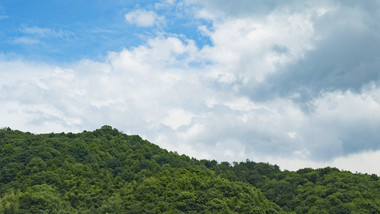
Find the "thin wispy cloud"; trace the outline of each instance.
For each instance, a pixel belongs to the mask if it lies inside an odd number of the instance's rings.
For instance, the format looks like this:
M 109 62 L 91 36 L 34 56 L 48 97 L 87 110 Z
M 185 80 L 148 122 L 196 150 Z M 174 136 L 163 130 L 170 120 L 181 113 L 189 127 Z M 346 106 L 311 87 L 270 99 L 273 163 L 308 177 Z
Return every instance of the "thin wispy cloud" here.
M 60 30 L 57 31 L 49 28 L 44 28 L 33 26 L 35 27 L 22 27 L 19 31 L 25 34 L 32 35 L 42 38 L 47 37 L 54 37 L 61 38 L 65 37 L 70 36 L 71 33 Z
M 19 38 L 15 38 L 12 42 L 16 44 L 20 44 L 31 45 L 39 44 L 40 42 L 40 40 L 39 39 L 24 37 L 17 37 Z

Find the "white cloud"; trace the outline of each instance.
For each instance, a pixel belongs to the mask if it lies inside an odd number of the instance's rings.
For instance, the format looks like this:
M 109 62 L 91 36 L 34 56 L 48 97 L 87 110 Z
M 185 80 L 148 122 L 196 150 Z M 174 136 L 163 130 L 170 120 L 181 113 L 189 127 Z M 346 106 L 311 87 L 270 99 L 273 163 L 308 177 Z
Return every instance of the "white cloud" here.
M 171 127 L 172 129 L 177 130 L 179 127 L 190 124 L 193 116 L 194 115 L 181 109 L 173 109 L 168 112 L 168 116 L 162 120 L 162 123 L 166 125 Z
M 294 131 L 290 131 L 292 132 L 288 132 L 287 134 L 290 138 L 294 139 L 296 137 L 297 133 Z
M 314 29 L 311 20 L 310 12 L 306 11 L 289 15 L 282 12 L 275 13 L 265 17 L 253 17 L 237 18 L 229 17 L 216 20 L 211 29 L 201 26 L 201 31 L 210 37 L 213 46 L 204 48 L 202 53 L 205 58 L 213 62 L 217 62 L 221 67 L 214 67 L 210 75 L 218 78 L 220 82 L 230 84 L 236 82 L 241 82 L 244 84 L 253 84 L 264 81 L 267 76 L 278 71 L 278 67 L 291 63 L 303 57 L 305 53 L 313 48 L 314 34 Z
M 153 11 L 149 11 L 141 9 L 137 9 L 128 13 L 125 15 L 125 19 L 131 24 L 134 24 L 141 27 L 151 27 L 155 25 L 163 24 L 165 22 L 165 18 L 161 16 L 159 16 Z
M 330 165 L 340 169 L 347 170 L 354 172 L 367 173 L 373 173 L 379 175 L 380 175 L 380 169 L 378 165 L 380 161 L 380 150 L 376 150 L 378 151 L 366 151 L 358 153 L 343 157 L 339 157 L 333 160 L 332 164 Z
M 378 166 L 380 159 L 380 150 L 374 151 L 365 151 L 353 154 L 346 156 L 337 157 L 330 161 L 315 161 L 308 159 L 304 157 L 298 158 L 283 158 L 269 157 L 257 160 L 272 163 L 276 163 L 280 166 L 282 170 L 291 170 L 295 171 L 302 168 L 314 168 L 314 169 L 327 167 L 328 166 L 337 168 L 343 170 L 350 171 L 354 173 L 364 173 L 375 174 L 380 175 L 380 169 Z

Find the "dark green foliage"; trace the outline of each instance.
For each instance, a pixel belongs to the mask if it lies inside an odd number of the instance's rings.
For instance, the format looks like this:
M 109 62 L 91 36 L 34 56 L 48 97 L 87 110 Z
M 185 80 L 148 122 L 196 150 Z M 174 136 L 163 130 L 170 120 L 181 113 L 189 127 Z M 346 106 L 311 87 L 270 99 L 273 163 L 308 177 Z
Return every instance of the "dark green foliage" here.
M 128 136 L 107 125 L 92 132 L 60 134 L 41 134 L 37 135 L 4 129 L 0 130 L 0 213 L 277 213 L 282 209 L 266 199 L 262 193 L 250 184 L 222 178 L 199 162 L 186 156 L 166 151 L 142 139 L 138 136 Z M 211 166 L 216 166 L 218 162 L 213 162 Z
M 105 126 L 92 132 L 51 134 L 42 134 L 36 135 L 8 129 L 0 129 L 0 213 L 152 213 L 327 213 L 380 213 L 380 181 L 377 175 L 355 174 L 329 167 L 315 170 L 306 168 L 295 172 L 281 171 L 278 166 L 264 163 L 256 163 L 251 161 L 230 163 L 205 160 L 199 160 L 167 151 L 136 136 L 128 136 L 109 126 Z
M 247 182 L 259 189 L 263 192 L 267 199 L 274 202 L 286 211 L 293 211 L 297 213 L 380 213 L 380 183 L 377 175 L 359 174 L 355 174 L 345 171 L 339 171 L 338 169 L 329 167 L 315 170 L 307 168 L 299 170 L 296 172 L 282 171 L 276 166 L 263 163 L 255 163 L 248 160 L 246 162 L 234 163 L 234 166 L 228 166 L 224 163 L 214 165 L 211 169 L 215 170 L 219 176 L 235 181 Z M 202 163 L 206 166 L 211 165 L 204 162 Z

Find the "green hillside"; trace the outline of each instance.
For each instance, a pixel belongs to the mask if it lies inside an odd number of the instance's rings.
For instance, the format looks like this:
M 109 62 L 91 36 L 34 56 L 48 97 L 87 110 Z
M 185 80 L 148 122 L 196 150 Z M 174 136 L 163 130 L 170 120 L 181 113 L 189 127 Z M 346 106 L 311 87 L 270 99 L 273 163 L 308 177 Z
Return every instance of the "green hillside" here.
M 228 163 L 214 164 L 209 167 L 217 172 L 216 174 L 231 181 L 239 181 L 251 184 L 263 192 L 266 198 L 274 202 L 278 205 L 285 211 L 292 211 L 298 213 L 380 213 L 380 181 L 377 175 L 357 174 L 328 167 L 321 169 L 314 170 L 309 168 L 301 169 L 295 172 L 285 171 L 280 171 L 278 167 L 267 164 L 247 161 L 243 163 L 235 163 L 232 167 Z M 208 161 L 209 165 L 213 161 Z
M 99 130 L 77 134 L 43 134 L 37 135 L 4 129 L 0 131 L 0 213 L 276 213 L 281 209 L 273 203 L 267 200 L 260 191 L 247 183 L 230 181 L 217 175 L 211 170 L 200 164 L 199 161 L 164 150 L 136 136 L 128 136 L 108 126 L 104 126 Z
M 303 169 L 296 172 L 282 171 L 276 166 L 248 161 L 232 164 L 207 160 L 198 160 L 164 150 L 137 136 L 128 136 L 109 126 L 105 126 L 92 132 L 51 134 L 32 134 L 8 129 L 0 129 L 0 213 L 286 213 L 380 213 L 380 182 L 377 175 L 353 174 L 349 172 L 342 172 L 334 168 L 315 169 Z

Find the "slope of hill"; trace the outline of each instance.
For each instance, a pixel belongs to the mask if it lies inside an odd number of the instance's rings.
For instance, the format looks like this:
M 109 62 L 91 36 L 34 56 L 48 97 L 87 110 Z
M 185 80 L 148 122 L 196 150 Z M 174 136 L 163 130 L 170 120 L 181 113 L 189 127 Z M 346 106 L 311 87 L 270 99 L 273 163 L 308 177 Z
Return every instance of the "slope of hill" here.
M 98 130 L 76 134 L 42 134 L 36 135 L 8 129 L 0 130 L 0 213 L 200 213 L 276 213 L 282 210 L 278 206 L 267 200 L 259 190 L 247 183 L 229 180 L 216 175 L 214 171 L 206 168 L 197 161 L 186 156 L 168 152 L 136 136 L 128 136 L 108 126 L 104 126 Z
M 233 181 L 239 181 L 249 183 L 262 191 L 267 198 L 277 204 L 285 211 L 294 211 L 297 213 L 380 213 L 380 181 L 377 175 L 357 174 L 328 167 L 315 170 L 309 168 L 301 169 L 295 172 L 286 171 L 282 171 L 276 166 L 263 163 L 256 163 L 249 161 L 242 163 L 235 163 L 232 167 L 228 163 L 214 164 L 209 164 L 213 161 L 208 161 L 209 168 L 215 170 L 216 174 Z
M 282 171 L 275 165 L 256 163 L 249 161 L 231 164 L 224 162 L 220 163 L 208 160 L 199 160 L 167 151 L 136 136 L 128 136 L 109 126 L 105 126 L 92 132 L 51 134 L 32 134 L 8 129 L 0 129 L 0 213 L 286 213 L 380 213 L 380 181 L 377 175 L 355 174 L 331 168 L 317 169 L 303 169 L 296 172 Z

